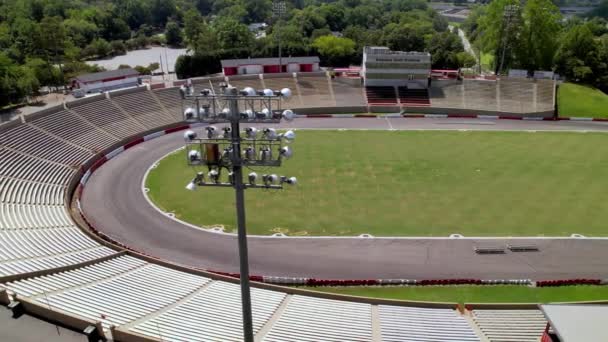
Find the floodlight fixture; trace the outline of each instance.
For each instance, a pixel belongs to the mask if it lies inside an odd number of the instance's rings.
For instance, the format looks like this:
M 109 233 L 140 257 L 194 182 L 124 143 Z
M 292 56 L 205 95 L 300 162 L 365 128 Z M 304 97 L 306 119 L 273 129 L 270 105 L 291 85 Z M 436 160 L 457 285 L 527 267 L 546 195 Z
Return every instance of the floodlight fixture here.
M 260 151 L 260 161 L 262 162 L 266 162 L 272 160 L 272 152 L 270 148 L 268 147 L 262 147 Z
M 275 94 L 273 90 L 267 88 L 262 91 L 263 95 L 269 97 L 275 96 Z
M 249 139 L 255 139 L 257 135 L 257 128 L 253 127 L 249 127 L 245 129 L 246 137 Z
M 243 151 L 243 156 L 245 160 L 251 161 L 255 160 L 256 152 L 254 147 L 250 146 Z
M 291 177 L 281 176 L 281 183 L 285 183 L 294 186 L 297 184 L 297 178 L 295 177 Z
M 223 132 L 223 138 L 225 139 L 229 139 L 231 136 L 231 128 L 228 126 L 222 128 Z
M 256 94 L 256 90 L 254 88 L 250 87 L 246 87 L 242 90 L 241 94 L 245 95 L 246 96 L 255 96 Z
M 293 154 L 293 150 L 288 146 L 284 146 L 279 149 L 279 154 L 282 158 L 289 159 Z
M 257 173 L 253 172 L 252 172 L 248 174 L 248 178 L 249 182 L 251 185 L 255 185 L 256 183 L 257 177 L 258 177 Z
M 288 131 L 282 134 L 281 133 L 281 137 L 285 142 L 289 143 L 295 140 L 296 136 L 295 132 L 291 130 L 288 130 Z
M 264 130 L 263 128 L 264 137 L 269 140 L 276 140 L 278 136 L 276 130 L 273 128 L 265 128 Z
M 185 141 L 188 142 L 192 141 L 192 140 L 196 139 L 197 135 L 196 132 L 195 132 L 191 130 L 187 130 L 184 134 L 183 136 Z
M 282 112 L 282 116 L 285 120 L 289 122 L 292 121 L 295 117 L 295 115 L 293 111 L 288 109 Z
M 188 154 L 188 158 L 191 163 L 198 162 L 202 161 L 201 160 L 201 154 L 199 151 L 195 150 L 191 150 Z
M 274 184 L 278 182 L 279 178 L 276 174 L 272 174 L 268 175 L 264 174 L 263 177 L 264 185 L 269 186 Z
M 190 191 L 195 191 L 197 187 L 197 185 L 192 181 L 188 183 L 185 188 Z
M 208 126 L 205 128 L 207 132 L 207 137 L 208 139 L 212 139 L 216 137 L 217 133 L 217 130 L 215 126 Z
M 212 93 L 210 89 L 202 89 L 204 90 L 200 91 L 200 94 L 204 96 L 207 96 L 211 94 Z
M 223 108 L 220 114 L 220 117 L 227 118 L 230 116 L 231 112 L 232 111 L 228 108 L 224 108 L 224 110 Z
M 292 94 L 292 91 L 288 88 L 284 88 L 280 90 L 281 96 L 286 99 L 290 98 Z
M 217 184 L 218 182 L 219 184 L 219 172 L 215 169 L 208 172 L 208 176 L 211 181 Z
M 188 120 L 190 120 L 196 117 L 196 112 L 194 108 L 189 107 L 185 109 L 184 113 L 184 117 Z

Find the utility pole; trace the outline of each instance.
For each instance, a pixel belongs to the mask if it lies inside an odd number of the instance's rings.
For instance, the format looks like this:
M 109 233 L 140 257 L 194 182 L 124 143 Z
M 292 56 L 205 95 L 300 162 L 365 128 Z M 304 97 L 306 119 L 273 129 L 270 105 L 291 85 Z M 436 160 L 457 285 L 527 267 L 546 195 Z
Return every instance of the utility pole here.
M 502 40 L 502 50 L 500 59 L 500 63 L 496 65 L 495 75 L 499 75 L 499 73 L 503 71 L 504 64 L 511 26 L 511 22 L 512 23 L 516 17 L 519 9 L 519 5 L 507 5 L 504 10 L 503 17 L 503 22 L 505 22 L 505 26 L 503 29 L 503 33 L 501 38 Z

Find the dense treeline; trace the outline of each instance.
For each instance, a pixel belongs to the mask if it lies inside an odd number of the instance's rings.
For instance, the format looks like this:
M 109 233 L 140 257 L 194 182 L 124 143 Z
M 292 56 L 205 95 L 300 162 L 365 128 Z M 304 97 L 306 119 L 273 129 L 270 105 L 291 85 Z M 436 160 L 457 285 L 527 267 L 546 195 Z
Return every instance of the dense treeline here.
M 593 85 L 608 92 L 608 24 L 605 19 L 591 16 L 603 13 L 602 6 L 597 9 L 587 18 L 573 17 L 565 20 L 551 0 L 528 0 L 522 6 L 518 0 L 494 0 L 489 5 L 475 8 L 463 26 L 477 49 L 494 56 L 493 60 L 495 71 L 503 71 L 511 68 L 524 69 L 530 72 L 537 70 L 552 70 L 572 81 Z
M 100 68 L 88 66 L 83 60 L 123 54 L 132 49 L 142 48 L 151 44 L 189 47 L 192 53 L 190 57 L 181 58 L 176 68 L 180 76 L 193 76 L 219 71 L 219 58 L 277 56 L 280 35 L 285 56 L 319 54 L 324 65 L 340 66 L 359 62 L 363 45 L 387 45 L 394 49 L 405 50 L 432 51 L 437 57 L 432 62 L 438 67 L 454 67 L 471 64 L 471 57 L 463 53 L 463 48 L 457 36 L 447 31 L 447 22 L 434 11 L 428 8 L 425 0 L 343 0 L 333 1 L 297 0 L 285 1 L 285 11 L 281 18 L 273 16 L 273 0 L 9 0 L 0 2 L 0 106 L 21 101 L 25 97 L 36 93 L 41 86 L 60 87 L 76 74 L 95 71 Z M 265 21 L 269 26 L 264 37 L 250 31 L 247 24 Z
M 327 1 L 287 1 L 284 15 L 280 18 L 272 16 L 272 2 L 268 0 L 239 1 L 220 0 L 211 2 L 206 11 L 186 11 L 183 17 L 184 39 L 189 48 L 195 53 L 191 56 L 179 58 L 176 68 L 179 77 L 189 77 L 219 71 L 219 59 L 223 57 L 257 57 L 278 56 L 278 43 L 282 42 L 283 55 L 319 55 L 323 66 L 344 66 L 361 63 L 363 45 L 386 45 L 396 50 L 415 51 L 430 51 L 433 55 L 433 66 L 444 68 L 455 68 L 475 64 L 474 58 L 465 53 L 461 42 L 457 35 L 449 31 L 447 21 L 436 12 L 428 7 L 425 0 L 349 0 Z M 271 24 L 266 36 L 255 38 L 245 24 L 251 21 L 262 21 Z M 208 16 L 216 12 L 218 17 Z

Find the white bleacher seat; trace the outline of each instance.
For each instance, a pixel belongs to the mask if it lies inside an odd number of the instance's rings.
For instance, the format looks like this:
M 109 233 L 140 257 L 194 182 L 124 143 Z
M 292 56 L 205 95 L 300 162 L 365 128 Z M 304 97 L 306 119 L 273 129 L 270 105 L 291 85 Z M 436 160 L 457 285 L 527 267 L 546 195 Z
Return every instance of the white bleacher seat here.
M 290 300 L 282 314 L 265 337 L 263 341 L 297 341 L 301 342 L 308 341 L 370 341 L 372 337 L 371 316 L 371 305 L 367 304 L 333 300 L 294 295 Z
M 468 341 L 479 341 L 479 339 L 466 320 L 451 309 L 439 309 L 395 306 L 379 305 L 378 309 L 381 327 L 382 341 L 439 341 L 457 341 L 461 342 Z
M 186 302 L 150 320 L 145 321 L 130 330 L 145 335 L 158 338 L 159 332 L 164 340 L 179 341 L 242 341 L 242 321 L 240 293 L 240 285 L 216 281 Z M 252 297 L 253 329 L 255 335 L 269 319 L 286 295 L 279 292 L 251 288 Z

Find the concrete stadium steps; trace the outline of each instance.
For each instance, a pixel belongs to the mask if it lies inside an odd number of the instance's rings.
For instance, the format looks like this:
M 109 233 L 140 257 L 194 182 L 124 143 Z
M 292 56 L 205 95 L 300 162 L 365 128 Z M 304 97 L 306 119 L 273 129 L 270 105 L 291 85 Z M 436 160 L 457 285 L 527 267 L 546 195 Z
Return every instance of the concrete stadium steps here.
M 537 111 L 548 111 L 553 110 L 554 106 L 554 100 L 555 102 L 554 96 L 556 95 L 555 88 L 555 81 L 551 80 L 536 80 L 537 88 Z
M 242 341 L 242 316 L 239 285 L 230 283 L 214 281 L 183 302 L 172 308 L 152 318 L 134 326 L 130 330 L 140 334 L 172 341 L 192 341 L 196 340 L 213 341 Z M 285 294 L 278 292 L 252 288 L 251 292 L 252 298 L 253 328 L 254 334 L 258 334 L 263 327 L 271 318 L 286 296 Z
M 428 107 L 431 105 L 429 97 L 428 89 L 409 89 L 406 87 L 398 87 L 399 100 L 402 106 L 411 107 Z
M 247 87 L 250 87 L 258 91 L 264 88 L 262 81 L 260 79 L 259 75 L 251 75 L 253 76 L 245 77 L 241 76 L 237 77 L 228 77 L 228 83 L 233 86 L 241 90 Z M 272 90 L 276 90 L 273 87 Z
M 147 262 L 130 256 L 122 256 L 78 269 L 41 277 L 31 278 L 7 283 L 5 287 L 21 296 L 29 297 L 33 297 L 50 294 L 66 289 L 80 287 L 86 284 L 100 281 L 141 267 L 148 264 Z
M 152 91 L 153 94 L 160 103 L 168 112 L 171 117 L 177 122 L 181 121 L 184 119 L 182 111 L 181 94 L 180 96 L 179 88 L 175 87 L 174 88 L 160 89 Z
M 0 229 L 19 229 L 42 228 L 64 227 L 73 226 L 66 212 L 65 205 L 28 205 L 5 203 L 0 203 Z
M 379 305 L 378 307 L 381 329 L 382 341 L 392 341 L 396 342 L 405 341 L 456 341 L 460 342 L 469 341 L 481 341 L 465 318 L 452 309 L 441 309 L 402 307 Z
M 33 126 L 38 127 L 75 144 L 93 151 L 100 151 L 106 146 L 118 142 L 118 139 L 108 134 L 102 134 L 91 124 L 87 122 L 77 115 L 66 110 L 51 114 L 34 119 L 30 122 Z
M 336 105 L 335 99 L 332 86 L 330 89 L 331 79 L 326 76 L 306 76 L 298 75 L 296 82 L 296 90 L 299 94 L 300 99 L 303 107 L 331 107 Z
M 485 338 L 491 342 L 528 342 L 539 341 L 547 325 L 547 321 L 540 310 L 471 310 L 472 318 L 482 332 Z
M 433 80 L 431 88 L 429 88 L 429 94 L 431 105 L 435 107 L 446 108 L 457 108 L 459 109 L 464 108 L 464 104 L 463 91 L 464 91 L 462 82 L 459 82 L 451 80 Z
M 17 275 L 32 272 L 42 271 L 96 260 L 116 253 L 115 251 L 106 247 L 97 246 L 85 249 L 77 249 L 53 255 L 49 255 L 19 260 L 0 262 L 0 276 L 6 276 Z
M 176 122 L 175 118 L 165 111 L 149 91 L 142 91 L 132 93 L 119 95 L 111 97 L 111 100 L 148 129 L 152 129 L 159 126 L 171 124 Z
M 83 104 L 77 104 L 72 107 L 68 105 L 71 110 L 95 125 L 117 137 L 123 139 L 134 135 L 147 129 L 144 125 L 126 114 L 111 101 L 104 98 L 96 101 Z
M 368 105 L 397 105 L 397 99 L 395 89 L 394 87 L 365 87 L 367 101 Z
M 510 80 L 505 78 L 498 81 L 498 85 L 500 94 L 500 110 L 508 112 L 520 113 L 531 109 L 534 99 L 533 83 L 528 80 L 520 80 L 514 79 Z
M 86 236 L 77 227 L 65 227 L 67 228 L 45 229 L 13 230 L 0 230 L 0 244 L 4 247 L 0 252 L 0 261 L 5 262 L 55 255 L 80 250 L 90 249 L 99 246 L 96 242 Z
M 56 185 L 40 183 L 25 181 L 13 178 L 7 178 L 0 176 L 0 203 L 28 204 L 47 205 L 64 205 L 65 187 L 60 185 Z
M 347 302 L 294 295 L 290 299 L 285 309 L 263 340 L 280 342 L 291 341 L 368 341 L 372 340 L 372 314 L 371 305 L 362 303 Z
M 77 147 L 34 128 L 28 124 L 23 124 L 11 130 L 2 133 L 3 137 L 2 142 L 5 147 L 42 159 L 61 164 L 72 166 L 78 166 L 83 162 L 93 156 L 93 153 L 82 148 Z
M 206 278 L 192 275 L 153 264 L 146 263 L 141 266 L 131 268 L 127 270 L 122 269 L 116 270 L 114 274 L 99 280 L 87 281 L 62 288 L 35 299 L 42 305 L 46 305 L 97 321 L 101 321 L 104 327 L 108 329 L 110 325 L 124 325 L 146 316 L 176 302 L 210 281 Z M 82 272 L 81 268 L 73 272 Z M 46 278 L 54 278 L 58 276 L 54 275 Z
M 463 108 L 467 108 L 481 110 L 498 110 L 498 104 L 496 100 L 497 88 L 497 81 L 489 80 L 465 80 L 463 81 L 464 101 Z
M 367 105 L 366 98 L 364 94 L 364 90 L 362 85 L 360 79 L 356 79 L 340 77 L 336 77 L 332 79 L 333 88 L 336 101 L 336 106 L 341 107 L 347 107 L 360 106 L 362 107 Z
M 68 183 L 71 176 L 75 173 L 74 169 L 65 165 L 52 162 L 37 158 L 11 150 L 4 148 L 0 148 L 0 160 L 3 160 L 0 164 L 0 175 L 9 178 L 38 182 L 55 185 L 64 185 Z

